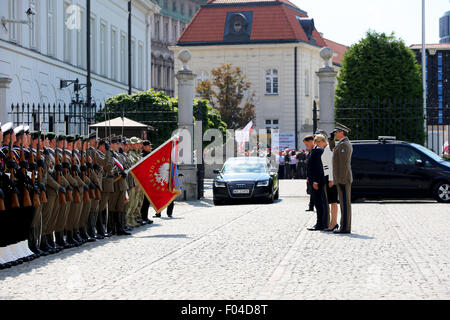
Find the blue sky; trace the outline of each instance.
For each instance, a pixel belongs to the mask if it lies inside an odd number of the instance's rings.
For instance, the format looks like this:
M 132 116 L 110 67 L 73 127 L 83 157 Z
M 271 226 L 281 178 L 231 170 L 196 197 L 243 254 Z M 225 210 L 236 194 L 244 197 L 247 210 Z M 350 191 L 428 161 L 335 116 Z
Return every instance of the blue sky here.
M 394 31 L 397 37 L 402 38 L 408 46 L 422 41 L 422 0 L 339 0 L 289 0 L 308 13 L 309 17 L 314 18 L 316 27 L 319 32 L 323 32 L 326 38 L 347 45 L 351 45 L 363 37 L 368 29 L 372 29 L 376 31 L 390 33 Z M 426 0 L 426 43 L 439 43 L 439 19 L 446 11 L 450 11 L 450 0 Z

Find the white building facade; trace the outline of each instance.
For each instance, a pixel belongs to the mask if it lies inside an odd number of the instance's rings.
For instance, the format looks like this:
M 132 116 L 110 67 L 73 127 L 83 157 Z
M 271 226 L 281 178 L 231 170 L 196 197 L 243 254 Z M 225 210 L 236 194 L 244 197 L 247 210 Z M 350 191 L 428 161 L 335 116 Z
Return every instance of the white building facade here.
M 0 28 L 0 122 L 11 121 L 11 104 L 68 104 L 75 99 L 73 85 L 60 90 L 60 80 L 74 80 L 78 78 L 81 84 L 85 84 L 87 72 L 86 31 L 86 0 L 2 0 L 7 6 L 1 11 L 8 14 L 7 19 L 27 19 L 26 11 L 29 7 L 35 12 L 29 25 L 8 23 Z M 128 91 L 128 0 L 91 0 L 91 17 L 90 21 L 91 33 L 91 52 L 92 102 L 98 105 L 102 104 L 108 98 Z M 131 39 L 132 83 L 133 91 L 145 90 L 151 87 L 151 55 L 152 15 L 161 9 L 149 0 L 133 0 L 132 5 L 132 35 Z M 52 119 L 55 123 L 42 129 L 59 131 L 62 119 Z M 86 102 L 86 89 L 80 91 L 80 99 Z M 44 119 L 45 124 L 50 119 Z
M 324 64 L 319 51 L 329 44 L 315 28 L 313 20 L 307 17 L 306 13 L 287 0 L 258 2 L 249 0 L 212 0 L 204 5 L 180 38 L 176 46 L 172 47 L 176 56 L 182 50 L 187 49 L 193 54 L 189 66 L 197 76 L 197 83 L 210 79 L 212 70 L 224 64 L 231 64 L 235 67 L 240 67 L 247 79 L 251 84 L 251 91 L 255 93 L 253 101 L 255 108 L 255 129 L 279 129 L 280 138 L 289 140 L 292 148 L 297 140 L 297 147 L 303 147 L 302 139 L 305 135 L 313 133 L 313 110 L 314 102 L 320 108 L 319 93 L 319 79 L 316 73 Z M 181 61 L 175 60 L 175 73 L 182 68 Z

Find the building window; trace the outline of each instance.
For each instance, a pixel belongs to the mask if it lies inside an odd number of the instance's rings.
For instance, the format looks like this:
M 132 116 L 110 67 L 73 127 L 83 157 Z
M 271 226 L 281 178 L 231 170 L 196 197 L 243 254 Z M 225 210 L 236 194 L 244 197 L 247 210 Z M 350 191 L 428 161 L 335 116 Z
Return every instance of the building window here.
M 106 77 L 107 75 L 108 56 L 107 55 L 107 30 L 106 23 L 102 22 L 101 21 L 100 28 L 100 62 L 101 60 L 100 67 L 100 73 L 101 75 Z
M 31 15 L 30 17 L 31 23 L 29 26 L 29 32 L 30 48 L 34 49 L 38 49 L 38 41 L 37 37 L 38 37 L 37 31 L 39 30 L 39 26 L 37 23 L 39 20 L 39 11 L 37 7 L 36 6 L 36 1 L 34 0 L 30 0 L 29 3 L 29 7 L 37 14 L 35 15 Z
M 185 7 L 183 3 L 180 5 L 180 14 L 184 16 L 185 12 Z
M 17 33 L 17 24 L 11 23 L 9 25 L 8 23 L 9 37 L 10 41 L 15 42 L 19 41 L 18 40 Z M 17 0 L 9 0 L 9 19 L 17 19 Z
M 160 23 L 159 18 L 156 18 L 155 21 L 155 28 L 154 26 L 155 38 L 156 40 L 160 40 Z
M 172 36 L 173 42 L 176 42 L 178 38 L 177 29 L 177 24 L 173 24 L 172 27 Z
M 305 71 L 305 79 L 304 77 L 305 85 L 305 96 L 309 96 L 310 94 L 310 86 L 309 71 Z
M 317 76 L 316 75 L 314 79 L 315 79 L 314 87 L 315 95 L 316 98 L 320 97 L 319 96 L 319 77 Z
M 268 135 L 269 134 L 271 133 L 271 130 L 274 130 L 279 129 L 279 120 L 277 119 L 267 119 L 265 122 L 265 127 L 267 131 Z
M 164 24 L 164 36 L 163 38 L 164 42 L 168 42 L 169 40 L 169 24 L 170 23 L 166 22 Z
M 85 60 L 86 54 L 85 45 L 86 41 L 85 40 L 86 34 L 84 28 L 85 30 L 85 24 L 81 22 L 80 29 L 76 30 L 77 34 L 77 65 L 82 68 L 85 68 L 86 64 L 86 58 Z M 80 10 L 80 21 L 84 21 L 84 12 Z
M 70 30 L 67 26 L 66 21 L 68 21 L 69 15 L 68 9 L 69 9 L 70 4 L 66 3 L 64 3 L 64 18 L 62 22 L 63 23 L 64 33 L 64 61 L 70 63 L 71 63 L 72 57 L 72 30 Z
M 90 37 L 90 45 L 91 67 L 91 71 L 96 72 L 97 70 L 97 65 L 96 60 L 97 54 L 97 47 L 96 49 L 97 42 L 96 27 L 96 23 L 95 18 L 91 17 L 90 22 L 90 28 L 91 32 Z
M 144 63 L 143 58 L 144 60 L 144 50 L 143 45 L 140 41 L 138 49 L 138 88 L 142 89 L 144 88 L 144 84 L 143 67 L 140 67 L 144 65 Z
M 115 80 L 117 80 L 117 54 L 118 47 L 117 46 L 117 33 L 116 29 L 112 28 L 111 31 L 111 78 Z
M 126 45 L 126 36 L 125 34 L 121 34 L 120 47 L 121 71 L 120 79 L 122 83 L 126 83 L 127 75 L 127 61 L 126 56 L 127 52 Z
M 266 94 L 270 94 L 277 95 L 279 92 L 279 83 L 278 70 L 276 69 L 268 69 L 270 70 L 266 70 L 265 81 L 265 92 Z
M 159 66 L 158 65 L 157 72 L 157 86 L 160 90 L 161 89 L 161 85 L 162 81 L 161 80 L 162 75 L 161 68 L 163 67 Z
M 175 12 L 177 11 L 177 6 L 176 1 L 173 1 L 172 4 L 172 11 Z
M 136 87 L 136 46 L 135 41 L 133 38 L 131 41 L 131 83 L 132 87 Z
M 189 17 L 192 18 L 193 16 L 193 10 L 191 6 L 189 6 Z
M 55 0 L 47 0 L 47 54 L 50 56 L 56 56 L 55 43 Z
M 166 88 L 167 90 L 171 90 L 171 71 L 170 67 L 167 67 L 166 74 Z

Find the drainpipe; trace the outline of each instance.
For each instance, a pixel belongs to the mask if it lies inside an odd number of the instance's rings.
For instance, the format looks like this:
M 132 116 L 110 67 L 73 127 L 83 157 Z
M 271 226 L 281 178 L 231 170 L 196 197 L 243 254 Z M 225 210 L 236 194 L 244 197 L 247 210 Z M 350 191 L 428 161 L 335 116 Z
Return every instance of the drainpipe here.
M 295 100 L 294 104 L 295 116 L 294 122 L 295 120 L 295 148 L 298 149 L 298 89 L 298 85 L 297 78 L 298 78 L 297 74 L 298 70 L 297 61 L 297 47 L 295 47 L 294 50 L 294 94 Z

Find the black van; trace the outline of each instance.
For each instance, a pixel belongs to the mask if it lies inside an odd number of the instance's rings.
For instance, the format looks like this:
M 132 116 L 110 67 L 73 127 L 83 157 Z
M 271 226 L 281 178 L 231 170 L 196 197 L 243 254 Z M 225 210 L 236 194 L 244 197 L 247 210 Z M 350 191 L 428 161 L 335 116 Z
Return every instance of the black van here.
M 378 141 L 353 141 L 352 169 L 354 181 L 352 187 L 352 200 L 361 198 L 372 199 L 426 199 L 433 198 L 442 203 L 450 203 L 450 163 L 425 147 L 412 143 L 396 141 L 394 137 L 380 137 Z

